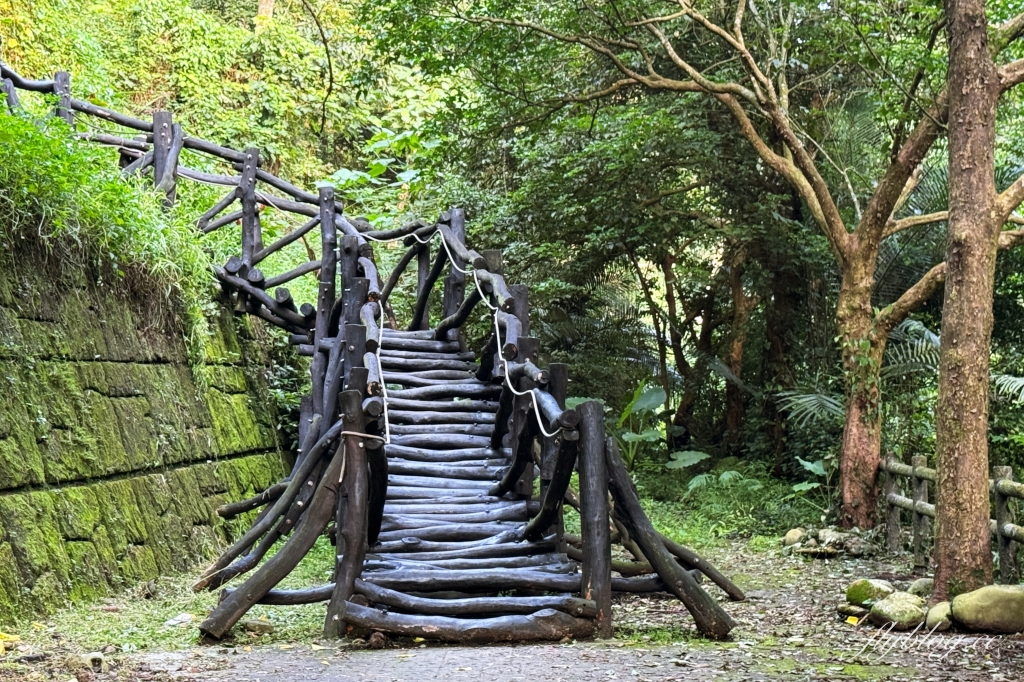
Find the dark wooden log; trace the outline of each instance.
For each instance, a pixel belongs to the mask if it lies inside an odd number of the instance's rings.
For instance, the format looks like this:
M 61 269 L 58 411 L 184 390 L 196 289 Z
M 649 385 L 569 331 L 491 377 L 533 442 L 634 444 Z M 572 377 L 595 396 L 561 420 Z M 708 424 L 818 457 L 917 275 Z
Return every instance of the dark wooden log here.
M 416 360 L 425 366 L 431 365 L 434 361 L 461 361 L 466 362 L 475 360 L 476 356 L 474 352 L 452 351 L 431 351 L 427 349 L 411 349 L 407 350 L 392 348 L 381 348 L 381 354 L 382 358 L 396 359 L 411 359 Z
M 258 212 L 256 198 L 256 186 L 255 174 L 259 159 L 259 151 L 255 148 L 248 148 L 245 153 L 245 164 L 239 181 L 238 192 L 241 205 L 242 235 L 242 260 L 246 268 L 252 266 L 255 253 L 263 247 L 256 244 L 262 239 L 258 235 Z M 160 163 L 159 156 L 154 161 L 155 165 Z
M 417 566 L 428 568 L 451 570 L 469 570 L 495 568 L 504 568 L 508 569 L 525 568 L 555 573 L 572 573 L 576 571 L 577 565 L 571 561 L 567 561 L 565 556 L 561 554 L 542 554 L 533 556 L 511 557 L 434 560 L 428 562 L 417 562 Z
M 245 159 L 245 154 L 216 144 L 208 141 L 186 136 L 184 143 L 185 148 L 201 152 L 224 159 L 231 162 L 243 162 Z
M 550 378 L 547 370 L 543 370 L 539 368 L 531 361 L 525 362 L 510 362 L 507 366 L 507 372 L 502 374 L 503 377 L 506 373 L 513 383 L 518 382 L 519 379 L 526 378 L 538 385 L 545 386 L 549 383 Z
M 711 581 L 717 585 L 734 601 L 743 601 L 747 598 L 741 589 L 709 562 L 701 557 L 692 550 L 659 533 L 662 543 L 669 552 L 674 555 L 685 568 L 698 571 L 704 575 Z
M 490 446 L 495 449 L 500 449 L 505 437 L 509 430 L 509 421 L 512 416 L 514 407 L 517 402 L 517 397 L 510 386 L 504 382 L 501 387 L 501 393 L 498 402 L 498 410 L 495 416 L 494 427 L 491 437 Z
M 408 447 L 392 443 L 386 446 L 386 451 L 389 457 L 404 459 L 410 461 L 418 461 L 439 463 L 464 461 L 484 459 L 504 459 L 503 451 L 496 451 L 489 448 L 465 448 L 446 450 L 429 450 L 424 448 Z
M 274 299 L 281 307 L 289 310 L 297 314 L 298 312 L 291 294 L 287 288 L 279 287 L 274 290 Z M 298 335 L 300 339 L 299 343 L 307 343 L 311 341 L 307 335 Z
M 231 191 L 203 214 L 197 221 L 197 229 L 205 233 L 205 229 L 213 218 L 219 214 L 237 199 L 237 191 Z
M 371 230 L 364 233 L 367 239 L 375 241 L 393 241 L 400 239 L 425 228 L 432 230 L 435 227 L 421 220 L 417 220 L 399 227 L 389 230 Z
M 418 355 L 423 352 L 453 356 L 452 359 L 467 359 L 466 354 L 461 351 L 457 342 L 425 340 L 391 335 L 387 335 L 382 338 L 382 350 L 395 352 L 404 351 L 411 351 Z
M 346 460 L 344 474 L 344 497 L 345 507 L 343 524 L 339 526 L 344 540 L 344 554 L 338 559 L 335 586 L 328 608 L 324 626 L 324 637 L 339 637 L 344 631 L 343 622 L 344 602 L 354 594 L 354 584 L 362 570 L 367 547 L 369 484 L 365 439 L 362 435 L 365 425 L 362 410 L 362 392 L 353 390 L 342 391 L 340 399 L 342 419 L 345 425 L 344 450 L 341 454 Z M 346 339 L 351 343 L 355 325 L 346 325 Z
M 460 433 L 425 433 L 421 434 L 393 434 L 392 445 L 439 450 L 453 449 L 484 448 L 490 447 L 497 451 L 501 448 L 494 448 L 489 437 L 485 436 L 477 436 Z
M 389 395 L 395 399 L 412 400 L 427 400 L 439 398 L 498 398 L 501 392 L 501 387 L 477 383 L 468 384 L 454 383 L 455 384 L 427 386 L 389 391 Z
M 295 230 L 293 230 L 270 245 L 260 250 L 254 255 L 253 262 L 258 263 L 270 255 L 280 250 L 286 246 L 300 239 L 320 224 L 319 217 L 314 217 Z
M 489 597 L 447 600 L 443 600 L 414 597 L 368 583 L 360 579 L 356 585 L 356 591 L 374 603 L 390 606 L 396 609 L 415 613 L 454 616 L 479 615 L 494 613 L 530 613 L 545 608 L 554 609 L 579 617 L 592 617 L 596 609 L 592 603 L 569 595 L 533 597 Z
M 301 202 L 297 202 L 267 193 L 263 191 L 258 191 L 256 195 L 257 202 L 261 205 L 281 211 L 309 217 L 314 217 L 320 213 L 315 206 L 311 206 Z
M 449 590 L 494 592 L 521 589 L 561 592 L 576 592 L 580 590 L 582 576 L 578 574 L 559 574 L 533 570 L 503 569 L 480 569 L 471 571 L 449 570 L 409 570 L 367 573 L 362 576 L 363 580 L 378 586 L 401 591 L 434 592 Z M 631 578 L 617 578 L 609 581 L 616 591 L 629 592 L 652 592 L 665 590 L 665 585 L 657 575 Z
M 559 449 L 551 479 L 543 486 L 541 510 L 524 528 L 523 537 L 528 540 L 533 540 L 549 534 L 561 511 L 561 506 L 565 493 L 569 486 L 577 458 L 578 448 L 578 441 L 563 441 Z
M 499 497 L 511 492 L 521 478 L 528 467 L 533 465 L 533 443 L 538 433 L 536 419 L 523 419 L 521 432 L 517 434 L 513 431 L 513 461 L 506 471 L 500 482 L 493 486 L 490 490 L 490 494 Z M 525 408 L 529 401 L 529 396 L 517 396 L 517 402 Z
M 364 355 L 363 364 L 368 370 L 366 393 L 371 396 L 378 396 L 382 395 L 382 380 L 380 372 L 380 366 L 376 354 L 372 352 L 368 352 Z M 367 341 L 367 347 L 369 347 L 369 338 Z
M 478 270 L 475 275 L 486 293 L 490 295 L 494 304 L 502 310 L 506 312 L 510 312 L 514 309 L 515 303 L 510 291 L 509 291 L 502 275 L 482 270 Z
M 501 350 L 502 357 L 506 360 L 512 360 L 519 356 L 519 344 L 521 335 L 521 330 L 520 323 L 517 317 L 508 313 L 499 310 L 494 313 L 499 327 L 503 331 Z
M 176 196 L 176 181 L 178 173 L 178 161 L 183 145 L 184 135 L 180 124 L 173 124 L 171 128 L 171 137 L 163 169 L 159 181 L 155 181 L 155 189 L 165 194 L 164 207 L 172 206 Z M 154 156 L 154 165 L 156 160 Z
M 258 494 L 248 499 L 219 506 L 216 510 L 216 514 L 220 517 L 226 519 L 230 519 L 257 508 L 265 505 L 279 498 L 286 489 L 288 485 L 288 481 L 282 481 L 270 487 Z
M 411 319 L 408 330 L 424 330 L 429 329 L 429 302 L 434 286 L 442 271 L 448 259 L 447 253 L 443 248 L 438 250 L 433 262 L 428 271 L 424 275 L 422 266 L 423 262 L 422 254 L 427 252 L 421 252 L 419 276 L 417 294 Z
M 427 515 L 437 514 L 442 515 L 476 513 L 503 510 L 512 510 L 526 514 L 538 512 L 539 503 L 530 501 L 497 500 L 492 502 L 478 502 L 461 498 L 455 498 L 450 502 L 445 502 L 434 499 L 422 502 L 414 500 L 389 500 L 385 506 L 385 513 Z
M 472 490 L 478 493 L 486 493 L 492 485 L 487 481 L 455 480 L 448 480 L 422 476 L 391 475 L 389 477 L 389 486 L 408 487 L 419 487 L 452 490 L 457 489 Z
M 480 361 L 476 373 L 477 379 L 483 382 L 491 382 L 495 377 L 496 364 L 500 364 L 497 359 L 498 340 L 496 334 L 492 331 L 480 354 Z
M 327 337 L 331 311 L 336 297 L 337 251 L 338 243 L 334 220 L 334 207 L 335 199 L 333 187 L 325 186 L 319 188 L 321 236 L 321 263 L 314 333 L 314 347 L 319 348 L 320 344 Z M 323 391 L 327 359 L 320 353 L 316 353 L 311 364 L 313 407 L 315 412 L 322 413 L 324 402 Z
M 475 523 L 460 524 L 454 523 L 396 531 L 382 532 L 378 539 L 380 543 L 399 541 L 412 537 L 424 541 L 458 541 L 486 539 L 510 529 L 514 525 L 497 522 L 489 524 Z
M 435 370 L 435 371 L 407 373 L 395 372 L 385 372 L 384 378 L 388 384 L 399 384 L 406 387 L 415 387 L 441 385 L 452 383 L 473 383 L 477 381 L 472 373 L 453 370 Z M 426 376 L 434 373 L 434 377 Z
M 369 418 L 376 418 L 381 416 L 384 411 L 384 403 L 382 398 L 375 396 L 371 396 L 364 399 L 363 404 L 363 411 L 365 416 Z
M 321 260 L 316 260 L 305 263 L 285 273 L 266 279 L 265 288 L 273 288 L 282 285 L 308 273 L 319 271 L 321 267 Z
M 474 488 L 461 489 L 445 488 L 432 488 L 417 486 L 400 486 L 389 482 L 388 493 L 389 501 L 408 499 L 423 500 L 432 498 L 441 501 L 449 501 L 454 498 L 464 498 L 476 502 L 500 499 L 487 495 L 485 490 Z
M 242 219 L 243 215 L 243 211 L 236 211 L 220 217 L 208 223 L 201 231 L 205 234 L 209 234 L 228 224 L 234 223 Z M 127 173 L 131 167 L 129 166 L 124 169 L 123 173 L 127 174 Z
M 420 252 L 427 248 L 427 245 L 417 243 L 407 250 L 403 256 L 392 270 L 382 289 L 379 301 L 383 304 L 386 303 L 391 293 L 394 289 L 403 273 L 414 258 L 417 258 Z
M 579 462 L 580 497 L 581 505 L 580 515 L 583 545 L 582 586 L 581 596 L 596 602 L 598 610 L 597 622 L 599 637 L 611 637 L 611 560 L 608 517 L 608 480 L 605 453 L 603 407 L 598 401 L 587 401 L 575 409 L 580 418 Z
M 493 424 L 458 424 L 445 423 L 441 424 L 391 424 L 391 430 L 392 434 L 402 435 L 426 433 L 458 433 L 466 435 L 489 436 L 493 431 Z
M 5 100 L 8 107 L 9 111 L 14 112 L 21 108 L 20 98 L 17 93 L 17 90 L 13 82 L 8 78 L 4 78 L 2 82 L 5 95 Z
M 343 457 L 335 456 L 327 467 L 301 523 L 278 552 L 269 559 L 236 591 L 227 596 L 199 626 L 201 633 L 216 639 L 222 638 L 235 623 L 272 588 L 288 575 L 308 552 L 325 528 L 334 511 Z
M 448 273 L 445 279 L 442 297 L 442 323 L 439 327 L 444 325 L 445 321 L 457 315 L 465 299 L 466 276 L 464 272 L 466 264 L 453 249 L 453 259 L 450 265 Z M 450 230 L 452 240 L 465 245 L 465 218 L 464 211 L 458 207 L 451 210 Z M 457 341 L 459 337 L 458 328 L 462 324 L 458 324 L 453 327 L 449 327 L 438 333 L 436 338 L 444 340 Z
M 153 152 L 151 151 L 140 156 L 134 161 L 123 167 L 121 173 L 122 177 L 128 177 L 134 173 L 140 172 L 153 163 Z M 206 233 L 206 229 L 204 229 L 204 233 Z
M 359 230 L 340 210 L 336 215 L 335 220 L 337 228 L 342 231 L 343 235 L 354 237 L 357 245 L 356 252 L 356 258 L 360 257 L 373 258 L 373 249 Z
M 256 267 L 252 267 L 248 271 L 245 278 L 252 286 L 259 288 L 265 288 L 265 283 L 266 279 L 264 274 L 260 268 Z
M 518 641 L 557 641 L 567 637 L 571 639 L 587 639 L 593 634 L 593 620 L 574 617 L 553 609 L 544 609 L 529 615 L 512 615 L 481 619 L 463 619 L 440 616 L 419 616 L 386 612 L 348 602 L 345 606 L 345 618 L 347 622 L 372 630 L 380 630 L 403 636 L 428 638 L 465 644 L 479 644 Z
M 119 151 L 147 152 L 151 147 L 144 136 L 140 136 L 134 139 L 129 139 L 103 133 L 87 132 L 76 134 L 76 138 L 86 141 L 93 142 L 103 145 L 119 147 Z M 136 159 L 137 155 L 132 157 Z
M 628 473 L 617 451 L 614 439 L 609 438 L 606 447 L 606 459 L 610 489 L 615 502 L 614 512 L 618 520 L 624 525 L 658 574 L 672 593 L 679 597 L 693 617 L 699 630 L 705 635 L 716 638 L 726 637 L 735 624 L 726 612 L 697 584 L 692 575 L 679 565 L 665 547 L 659 535 L 650 522 L 641 506 Z M 584 538 L 584 551 L 586 551 L 586 538 Z M 607 521 L 604 526 L 607 530 Z
M 335 411 L 338 406 L 339 393 L 344 390 L 343 385 L 346 379 L 344 375 L 348 367 L 346 362 L 347 356 L 345 350 L 346 346 L 343 339 L 335 339 L 336 343 L 332 344 L 329 349 L 322 387 L 323 393 L 323 402 L 324 420 L 321 425 L 334 423 L 336 415 Z
M 255 287 L 245 280 L 228 274 L 224 269 L 213 265 L 214 272 L 218 279 L 236 289 L 243 291 L 249 296 L 258 300 L 260 304 L 267 307 L 277 317 L 299 330 L 304 329 L 308 322 L 301 316 L 281 306 L 268 294 L 263 290 Z
M 366 302 L 365 296 L 368 289 L 368 281 L 358 277 L 358 250 L 359 246 L 357 238 L 350 235 L 343 235 L 340 240 L 340 248 L 339 271 L 343 288 L 341 298 L 343 303 L 341 313 L 347 323 L 358 323 L 361 308 Z M 363 282 L 360 286 L 360 296 L 353 296 L 352 288 L 357 280 Z
M 359 320 L 366 328 L 366 346 L 368 351 L 375 353 L 379 349 L 381 335 L 377 321 L 379 317 L 380 310 L 380 303 L 371 301 L 364 304 L 361 308 L 359 314 Z
M 301 202 L 314 205 L 319 205 L 319 197 L 315 194 L 303 190 L 261 169 L 257 169 L 257 179 L 291 196 L 295 199 Z M 336 204 L 336 210 L 340 210 L 341 206 Z
M 377 543 L 381 528 L 385 507 L 387 501 L 388 473 L 389 466 L 384 448 L 372 448 L 367 451 L 367 458 L 369 466 L 369 489 L 367 509 L 367 545 L 372 546 Z
M 237 187 L 240 177 L 238 176 L 228 176 L 200 171 L 185 166 L 179 165 L 176 170 L 178 176 L 197 181 L 201 183 L 226 186 L 231 187 Z
M 493 424 L 496 419 L 493 410 L 473 412 L 453 411 L 407 411 L 392 405 L 389 414 L 393 423 L 420 424 Z
M 389 408 L 399 411 L 417 411 L 421 410 L 425 412 L 495 412 L 497 408 L 497 403 L 493 401 L 476 400 L 436 401 L 390 397 L 389 402 Z
M 489 523 L 497 521 L 525 521 L 528 515 L 526 502 L 516 505 L 491 508 L 480 511 L 464 512 L 459 508 L 467 505 L 448 505 L 449 512 L 445 513 L 430 512 L 417 514 L 403 509 L 399 512 L 389 511 L 384 515 L 384 522 L 396 527 L 389 529 L 396 529 L 403 524 L 416 520 L 425 523 L 424 527 L 431 525 L 447 523 Z
M 119 125 L 144 132 L 153 132 L 153 124 L 134 117 L 117 112 L 107 108 L 74 98 L 69 98 L 68 105 L 72 110 L 77 111 L 118 124 Z
M 153 181 L 156 188 L 160 188 L 166 174 L 168 161 L 170 157 L 174 131 L 174 125 L 171 112 L 159 110 L 153 113 L 153 164 L 154 172 Z M 247 265 L 252 263 L 245 261 Z
M 375 552 L 372 556 L 388 559 L 403 559 L 409 556 L 422 561 L 434 561 L 472 559 L 489 559 L 531 555 L 553 551 L 554 543 L 549 541 L 538 543 L 513 542 L 501 543 L 482 543 L 478 542 L 464 543 L 421 543 L 410 552 L 407 548 L 398 552 Z M 439 549 L 427 550 L 427 546 L 436 547 L 442 545 L 456 547 L 452 549 Z
M 553 477 L 562 447 L 563 433 L 559 433 L 554 436 L 541 436 L 540 491 L 543 498 Z M 558 407 L 564 409 L 567 395 L 568 373 L 567 365 L 560 363 L 550 363 L 546 373 L 549 379 L 546 389 L 553 399 Z M 545 534 L 555 534 L 559 541 L 560 547 L 564 552 L 564 545 L 562 538 L 564 531 L 563 514 L 560 506 L 552 525 Z
M 490 466 L 473 466 L 416 462 L 392 459 L 389 470 L 392 475 L 426 476 L 459 480 L 470 480 L 487 481 L 492 480 L 502 470 L 498 467 Z
M 319 431 L 320 415 L 314 415 L 311 428 L 302 446 L 305 456 L 297 465 L 284 491 L 280 494 L 264 516 L 259 520 L 237 541 L 220 555 L 214 563 L 206 569 L 197 581 L 192 585 L 192 589 L 197 592 L 204 590 L 210 585 L 214 578 L 226 568 L 264 534 L 271 530 L 278 517 L 287 510 L 303 485 L 307 483 L 309 475 L 332 441 L 341 430 L 341 425 L 337 424 L 323 437 L 318 437 Z
M 472 363 L 461 360 L 426 360 L 403 358 L 381 355 L 381 362 L 384 369 L 408 372 L 417 372 L 437 370 L 448 370 L 472 372 L 476 368 Z
M 358 263 L 362 271 L 362 276 L 369 280 L 368 300 L 372 302 L 379 301 L 381 292 L 378 282 L 379 276 L 376 266 L 371 259 L 364 257 L 359 257 Z
M 58 102 L 55 112 L 55 116 L 63 120 L 70 126 L 74 127 L 74 115 L 71 107 L 70 86 L 70 73 L 63 71 L 55 73 L 52 92 L 58 96 Z

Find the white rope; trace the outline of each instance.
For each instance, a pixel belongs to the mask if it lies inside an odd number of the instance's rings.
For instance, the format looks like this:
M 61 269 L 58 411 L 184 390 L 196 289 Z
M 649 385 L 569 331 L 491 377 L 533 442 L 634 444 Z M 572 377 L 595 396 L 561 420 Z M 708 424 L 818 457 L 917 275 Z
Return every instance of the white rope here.
M 508 361 L 501 352 L 502 344 L 498 319 L 499 306 L 492 304 L 482 288 L 476 269 L 465 269 L 456 265 L 456 259 L 448 243 L 442 236 L 441 243 L 448 255 L 450 266 L 460 273 L 472 275 L 475 287 L 482 302 L 493 312 L 494 331 L 498 349 L 497 354 L 503 364 L 504 371 L 504 382 L 514 395 L 521 396 L 529 394 L 537 420 L 540 432 L 546 437 L 550 438 L 554 437 L 561 431 L 561 427 L 550 433 L 544 428 L 544 422 L 534 388 L 527 391 L 519 391 L 513 386 L 509 373 Z M 384 403 L 385 425 L 387 437 L 387 443 L 391 443 L 388 418 L 388 400 L 383 371 L 378 353 L 376 357 L 381 376 Z M 425 239 L 421 239 L 414 230 L 410 235 L 421 244 L 429 244 L 435 236 L 442 234 L 439 229 L 435 229 L 431 235 Z M 381 312 L 381 323 L 379 327 L 378 346 L 383 335 L 383 306 L 380 306 Z M 398 239 L 387 240 L 375 238 L 363 233 L 365 238 L 382 243 L 389 243 Z
M 389 409 L 386 382 L 384 376 L 384 371 L 381 362 L 379 353 L 383 337 L 384 306 L 378 302 L 378 307 L 380 311 L 380 321 L 378 325 L 378 352 L 373 354 L 378 366 L 379 373 L 382 391 L 382 398 L 384 406 L 385 439 L 384 440 L 385 444 L 390 444 L 391 440 L 389 416 Z

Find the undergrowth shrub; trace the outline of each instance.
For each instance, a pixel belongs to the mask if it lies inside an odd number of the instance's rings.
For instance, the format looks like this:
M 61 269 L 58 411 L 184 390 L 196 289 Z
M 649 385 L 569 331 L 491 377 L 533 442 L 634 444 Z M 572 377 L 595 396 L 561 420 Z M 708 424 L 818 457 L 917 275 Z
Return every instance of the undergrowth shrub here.
M 100 275 L 98 284 L 138 292 L 150 288 L 160 300 L 167 303 L 185 338 L 192 367 L 201 367 L 209 334 L 206 314 L 212 310 L 212 278 L 208 258 L 186 209 L 163 212 L 158 194 L 143 187 L 142 182 L 122 179 L 114 151 L 74 140 L 64 122 L 54 118 L 42 120 L 0 112 L 0 256 L 11 253 L 24 239 L 53 254 L 63 267 L 90 268 Z

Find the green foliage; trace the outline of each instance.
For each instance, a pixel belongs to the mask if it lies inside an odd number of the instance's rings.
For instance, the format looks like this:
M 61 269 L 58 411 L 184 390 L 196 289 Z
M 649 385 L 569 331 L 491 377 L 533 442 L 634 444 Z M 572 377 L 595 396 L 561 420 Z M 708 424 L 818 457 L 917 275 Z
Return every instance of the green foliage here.
M 3 252 L 11 252 L 18 243 L 29 238 L 55 254 L 66 268 L 94 263 L 108 286 L 147 286 L 173 300 L 182 317 L 193 363 L 202 361 L 208 329 L 205 314 L 211 303 L 212 282 L 207 257 L 191 223 L 178 213 L 164 214 L 156 194 L 121 180 L 113 154 L 90 145 L 69 140 L 67 126 L 53 118 L 42 124 L 25 117 L 0 112 L 0 246 Z

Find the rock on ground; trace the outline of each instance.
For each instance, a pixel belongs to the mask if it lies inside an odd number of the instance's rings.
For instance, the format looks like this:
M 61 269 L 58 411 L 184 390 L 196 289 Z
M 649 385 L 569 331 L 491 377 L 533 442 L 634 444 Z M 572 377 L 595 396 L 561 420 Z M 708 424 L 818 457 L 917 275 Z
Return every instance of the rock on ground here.
M 926 619 L 925 626 L 928 631 L 944 632 L 950 629 L 952 625 L 951 605 L 947 600 L 934 605 L 929 609 Z
M 923 609 L 925 601 L 921 598 L 906 592 L 894 592 L 894 593 L 875 603 L 871 608 L 869 619 L 871 623 L 880 626 L 892 625 L 892 629 L 900 631 L 911 630 L 924 622 L 926 613 Z
M 991 585 L 958 596 L 953 599 L 951 608 L 953 620 L 960 626 L 969 630 L 1005 634 L 1024 632 L 1024 586 Z
M 857 606 L 868 606 L 887 597 L 896 591 L 893 585 L 887 581 L 883 580 L 867 579 L 861 579 L 852 583 L 847 587 L 846 594 L 847 602 Z

